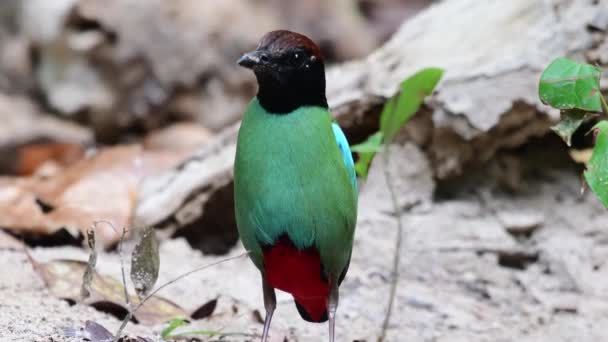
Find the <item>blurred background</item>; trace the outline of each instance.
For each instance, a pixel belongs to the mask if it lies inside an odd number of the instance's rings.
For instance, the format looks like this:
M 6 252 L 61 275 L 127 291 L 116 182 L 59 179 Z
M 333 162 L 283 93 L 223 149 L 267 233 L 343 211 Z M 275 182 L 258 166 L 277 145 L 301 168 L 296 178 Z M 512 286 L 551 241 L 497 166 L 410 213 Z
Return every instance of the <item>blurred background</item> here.
M 162 254 L 159 285 L 196 266 L 242 253 L 233 216 L 232 174 L 235 134 L 244 109 L 257 90 L 252 72 L 236 66 L 236 60 L 270 30 L 283 28 L 306 34 L 319 44 L 326 58 L 329 104 L 351 143 L 361 142 L 378 129 L 378 118 L 384 102 L 398 91 L 400 82 L 423 67 L 442 67 L 446 73 L 437 91 L 398 136 L 391 152 L 391 165 L 373 162 L 367 180 L 360 179 L 359 223 L 351 268 L 343 287 L 338 324 L 339 341 L 377 341 L 387 310 L 397 229 L 395 217 L 401 217 L 404 226 L 397 292 L 386 341 L 608 341 L 608 217 L 601 203 L 589 192 L 581 193 L 581 175 L 592 145 L 592 120 L 576 133 L 569 148 L 550 129 L 560 115 L 538 101 L 537 86 L 541 71 L 556 57 L 565 56 L 604 67 L 608 64 L 608 3 L 604 0 L 485 0 L 338 0 L 334 1 L 232 0 L 0 0 L 0 269 L 9 270 L 0 276 L 0 341 L 72 341 L 62 330 L 92 320 L 114 331 L 127 311 L 119 298 L 103 291 L 84 302 L 78 299 L 80 269 L 59 260 L 87 261 L 84 233 L 96 220 L 106 220 L 116 227 L 132 227 L 125 242 L 125 255 L 131 252 L 140 227 L 155 226 Z M 182 314 L 192 318 L 192 329 L 241 333 L 222 340 L 247 341 L 261 331 L 262 296 L 257 272 L 247 259 L 238 259 L 185 279 L 161 293 L 173 309 L 153 317 L 141 316 L 125 332 L 157 341 L 168 320 Z M 317 341 L 325 339 L 327 327 L 301 322 L 289 296 L 280 295 L 271 341 Z M 120 259 L 116 249 L 121 234 L 105 223 L 98 227 L 98 273 L 120 280 Z M 394 177 L 398 206 L 394 209 L 383 174 Z
M 238 120 L 246 103 L 255 93 L 254 79 L 247 71 L 235 67 L 235 62 L 242 53 L 255 47 L 260 37 L 267 31 L 281 27 L 305 33 L 318 42 L 330 64 L 365 56 L 387 39 L 399 26 L 402 21 L 428 5 L 430 1 L 396 1 L 388 0 L 283 2 L 271 0 L 211 2 L 201 1 L 53 1 L 20 1 L 8 0 L 2 2 L 0 86 L 4 94 L 18 102 L 31 103 L 34 108 L 59 119 L 79 124 L 83 129 L 91 132 L 95 143 L 117 143 L 139 138 L 154 130 L 178 122 L 196 122 L 213 133 Z

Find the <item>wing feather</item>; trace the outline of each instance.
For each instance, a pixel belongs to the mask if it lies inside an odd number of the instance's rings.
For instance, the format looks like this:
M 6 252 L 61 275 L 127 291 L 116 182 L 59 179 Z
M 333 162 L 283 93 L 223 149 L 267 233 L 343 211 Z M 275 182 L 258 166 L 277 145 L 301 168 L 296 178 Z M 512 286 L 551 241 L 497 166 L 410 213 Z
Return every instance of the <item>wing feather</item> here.
M 354 166 L 354 162 L 350 148 L 346 137 L 340 127 L 337 123 L 333 122 L 332 125 L 332 129 L 337 143 L 349 176 L 353 188 L 356 194 L 357 192 L 357 179 L 355 170 Z

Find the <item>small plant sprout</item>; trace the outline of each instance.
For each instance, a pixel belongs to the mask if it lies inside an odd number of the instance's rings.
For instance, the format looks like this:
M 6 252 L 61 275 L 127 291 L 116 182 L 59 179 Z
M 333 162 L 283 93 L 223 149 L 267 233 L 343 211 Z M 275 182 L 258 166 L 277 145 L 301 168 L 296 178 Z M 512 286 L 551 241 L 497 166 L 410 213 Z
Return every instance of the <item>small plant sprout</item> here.
M 358 160 L 355 166 L 355 170 L 360 177 L 367 178 L 369 167 L 376 152 L 386 149 L 384 156 L 384 174 L 390 194 L 397 222 L 397 236 L 395 240 L 395 252 L 393 260 L 393 272 L 386 314 L 378 342 L 384 341 L 390 321 L 396 293 L 401 249 L 403 231 L 398 203 L 394 185 L 389 173 L 390 160 L 388 151 L 390 144 L 396 135 L 419 109 L 426 97 L 432 93 L 442 77 L 444 70 L 436 68 L 427 68 L 418 72 L 401 83 L 400 92 L 386 102 L 380 115 L 380 130 L 368 138 L 365 142 L 351 147 L 352 152 L 358 152 Z
M 195 268 L 176 277 L 153 289 L 158 279 L 160 263 L 160 258 L 158 244 L 153 226 L 144 229 L 141 239 L 136 244 L 131 257 L 131 280 L 137 296 L 131 300 L 126 279 L 122 248 L 127 230 L 123 229 L 117 250 L 120 259 L 124 297 L 128 312 L 117 331 L 113 336 L 113 341 L 116 342 L 120 340 L 123 331 L 127 324 L 149 299 L 154 298 L 157 293 L 166 287 L 194 273 L 228 261 L 247 256 L 247 252 Z M 87 267 L 84 273 L 81 291 L 81 296 L 89 296 L 97 255 L 95 249 L 95 229 L 98 224 L 105 223 L 117 231 L 109 221 L 96 221 L 87 234 L 87 240 L 91 253 Z M 188 322 L 183 318 L 173 319 L 163 332 L 163 336 L 168 335 L 176 328 Z M 208 336 L 226 334 L 219 332 L 206 332 Z
M 367 177 L 369 166 L 376 152 L 381 151 L 383 146 L 390 144 L 394 137 L 419 109 L 426 97 L 431 94 L 440 80 L 443 74 L 443 70 L 436 68 L 427 68 L 418 72 L 401 83 L 400 92 L 391 98 L 386 102 L 380 115 L 380 130 L 371 136 L 363 143 L 351 146 L 352 151 L 358 153 L 358 158 L 355 169 L 359 176 L 363 178 Z
M 539 97 L 543 103 L 559 110 L 561 119 L 552 129 L 570 146 L 572 136 L 585 121 L 603 112 L 604 117 L 608 116 L 608 106 L 601 92 L 600 83 L 601 69 L 592 65 L 579 63 L 566 58 L 558 58 L 549 65 L 542 74 L 539 83 Z M 603 119 L 593 127 L 596 140 L 591 158 L 587 163 L 584 175 L 588 185 L 604 205 L 608 208 L 608 121 Z

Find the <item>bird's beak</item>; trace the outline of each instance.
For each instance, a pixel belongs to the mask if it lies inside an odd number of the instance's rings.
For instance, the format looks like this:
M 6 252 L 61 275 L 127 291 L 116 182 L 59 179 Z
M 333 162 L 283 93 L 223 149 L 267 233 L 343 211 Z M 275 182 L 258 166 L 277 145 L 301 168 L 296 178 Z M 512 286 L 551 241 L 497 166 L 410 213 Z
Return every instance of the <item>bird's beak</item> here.
M 265 52 L 258 50 L 254 50 L 256 51 L 249 52 L 244 54 L 237 62 L 240 66 L 250 69 L 252 69 L 256 66 L 264 63 L 266 58 L 265 53 Z

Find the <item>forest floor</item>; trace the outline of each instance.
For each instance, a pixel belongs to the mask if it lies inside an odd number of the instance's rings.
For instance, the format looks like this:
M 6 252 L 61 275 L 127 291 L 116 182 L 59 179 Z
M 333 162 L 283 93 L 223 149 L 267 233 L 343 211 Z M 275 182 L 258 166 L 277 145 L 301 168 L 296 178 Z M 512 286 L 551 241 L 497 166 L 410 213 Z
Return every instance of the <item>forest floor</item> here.
M 398 198 L 404 229 L 396 299 L 387 341 L 516 341 L 591 342 L 608 340 L 608 236 L 606 211 L 591 193 L 580 194 L 580 169 L 564 154 L 554 153 L 549 157 L 546 151 L 555 151 L 560 142 L 552 138 L 535 140 L 516 151 L 504 151 L 485 165 L 469 170 L 466 177 L 437 184 L 430 176 L 428 159 L 415 145 L 391 146 L 389 169 Z M 373 164 L 368 183 L 362 185 L 356 241 L 349 274 L 342 286 L 337 327 L 338 341 L 377 341 L 386 312 L 397 228 L 381 161 Z M 82 304 L 73 305 L 51 296 L 23 251 L 0 248 L 0 341 L 69 341 L 62 331 L 67 327 L 81 327 L 86 320 L 92 320 L 115 332 L 120 322 L 115 318 Z M 194 321 L 188 328 L 245 334 L 260 334 L 262 326 L 259 313 L 264 313 L 259 273 L 246 258 L 239 258 L 194 274 L 166 288 L 160 294 L 188 311 L 217 299 L 217 305 L 209 318 Z M 226 255 L 211 256 L 192 249 L 184 238 L 162 240 L 159 285 L 197 266 L 243 253 L 239 244 Z M 279 292 L 277 309 L 271 331 L 271 341 L 317 341 L 326 339 L 327 324 L 309 324 L 300 319 L 291 298 Z M 86 261 L 88 255 L 81 247 L 33 247 L 30 254 L 38 263 L 61 258 Z M 120 260 L 115 252 L 99 254 L 98 271 L 120 280 Z M 130 323 L 125 332 L 159 341 L 163 325 L 149 327 Z M 234 335 L 207 340 L 247 341 L 258 338 Z

